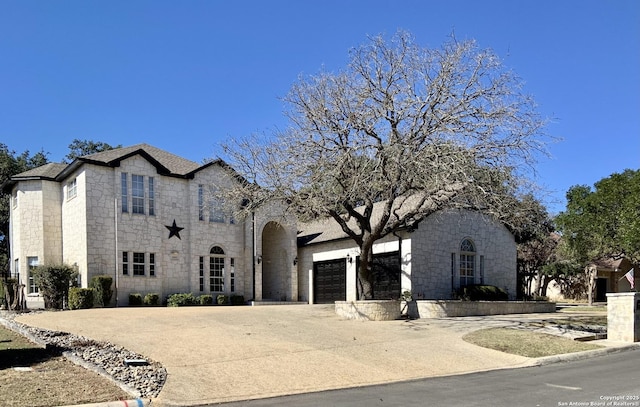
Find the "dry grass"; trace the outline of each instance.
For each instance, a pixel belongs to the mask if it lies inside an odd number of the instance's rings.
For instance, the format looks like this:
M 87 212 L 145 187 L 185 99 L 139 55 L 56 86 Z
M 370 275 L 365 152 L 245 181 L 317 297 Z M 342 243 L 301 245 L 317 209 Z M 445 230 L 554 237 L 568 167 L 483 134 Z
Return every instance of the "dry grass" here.
M 600 346 L 551 335 L 516 329 L 506 328 L 490 328 L 473 332 L 464 336 L 464 340 L 473 344 L 507 353 L 533 358 L 591 350 L 600 348 Z
M 80 404 L 130 399 L 130 395 L 110 381 L 94 372 L 85 369 L 76 365 L 59 355 L 43 349 L 17 334 L 0 326 L 0 406 L 15 407 L 32 407 Z M 30 367 L 32 371 L 17 371 L 14 367 Z

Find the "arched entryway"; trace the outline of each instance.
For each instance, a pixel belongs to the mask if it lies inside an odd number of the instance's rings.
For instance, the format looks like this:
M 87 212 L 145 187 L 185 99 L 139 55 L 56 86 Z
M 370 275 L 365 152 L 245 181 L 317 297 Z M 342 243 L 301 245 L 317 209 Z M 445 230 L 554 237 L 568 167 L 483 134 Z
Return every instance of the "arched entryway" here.
M 293 260 L 289 252 L 290 242 L 286 229 L 280 224 L 272 221 L 267 223 L 264 228 L 262 234 L 262 299 L 265 301 L 291 301 L 290 278 L 290 269 L 289 265 Z

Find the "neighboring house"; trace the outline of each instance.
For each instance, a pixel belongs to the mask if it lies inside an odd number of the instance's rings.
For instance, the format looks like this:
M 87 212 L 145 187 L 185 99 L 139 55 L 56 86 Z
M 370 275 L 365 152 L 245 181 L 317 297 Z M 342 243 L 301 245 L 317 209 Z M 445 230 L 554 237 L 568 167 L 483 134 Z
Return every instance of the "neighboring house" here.
M 249 219 L 240 222 L 222 210 L 214 191 L 239 181 L 234 172 L 220 160 L 201 165 L 146 144 L 140 144 L 76 158 L 71 164 L 49 164 L 14 176 L 2 186 L 3 192 L 11 194 L 10 221 L 11 273 L 25 285 L 28 307 L 41 306 L 42 300 L 32 278 L 32 267 L 47 263 L 66 263 L 78 269 L 80 286 L 86 287 L 93 276 L 106 274 L 114 277 L 118 305 L 127 305 L 129 293 L 157 293 L 163 298 L 172 293 L 240 295 L 256 301 L 299 301 L 317 303 L 356 299 L 356 270 L 359 250 L 332 219 L 298 225 L 275 208 L 259 210 Z M 416 298 L 449 299 L 462 284 L 491 284 L 506 290 L 513 299 L 516 292 L 516 243 L 506 227 L 477 213 L 468 211 L 442 211 L 429 216 L 413 231 L 403 231 L 380 240 L 374 247 L 376 279 L 375 294 L 376 298 L 399 298 L 404 291 L 411 291 Z
M 612 293 L 627 292 L 631 291 L 631 286 L 625 275 L 634 267 L 630 261 L 626 258 L 616 259 L 612 258 L 596 260 L 591 265 L 596 268 L 596 274 L 594 300 L 598 302 L 607 302 L 606 293 Z M 549 298 L 557 301 L 565 299 L 560 286 L 555 281 L 549 284 L 548 293 Z M 637 279 L 635 278 L 638 274 L 638 268 L 635 268 L 634 284 L 637 288 Z
M 237 222 L 216 203 L 215 190 L 229 182 L 238 182 L 231 170 L 220 160 L 201 165 L 145 144 L 79 157 L 70 164 L 49 164 L 14 176 L 3 187 L 3 192 L 11 194 L 10 219 L 11 274 L 25 284 L 28 306 L 41 305 L 41 299 L 32 278 L 31 269 L 39 264 L 64 262 L 77 268 L 81 286 L 86 287 L 92 276 L 104 274 L 114 276 L 118 305 L 127 305 L 129 293 L 158 293 L 161 297 L 178 292 L 192 292 L 196 294 L 230 294 L 243 295 L 245 299 L 297 300 L 296 231 L 294 222 L 284 222 L 282 216 L 270 215 L 267 210 L 256 213 L 248 222 Z
M 513 300 L 516 294 L 516 244 L 513 236 L 504 225 L 476 212 L 460 210 L 449 210 L 435 213 L 423 220 L 415 231 L 403 231 L 380 240 L 374 246 L 374 297 L 378 299 L 398 299 L 404 291 L 410 291 L 415 299 L 450 299 L 461 286 L 476 284 L 496 285 L 506 291 Z M 327 219 L 300 226 L 298 239 L 300 272 L 299 277 L 299 292 L 302 299 L 309 302 L 322 303 L 357 300 L 356 279 L 359 249 L 355 243 L 347 237 L 335 221 Z
M 594 264 L 597 270 L 596 278 L 595 297 L 595 301 L 606 301 L 606 293 L 628 292 L 631 290 L 630 283 L 624 276 L 633 267 L 629 260 L 625 258 L 619 259 L 608 258 L 595 261 Z

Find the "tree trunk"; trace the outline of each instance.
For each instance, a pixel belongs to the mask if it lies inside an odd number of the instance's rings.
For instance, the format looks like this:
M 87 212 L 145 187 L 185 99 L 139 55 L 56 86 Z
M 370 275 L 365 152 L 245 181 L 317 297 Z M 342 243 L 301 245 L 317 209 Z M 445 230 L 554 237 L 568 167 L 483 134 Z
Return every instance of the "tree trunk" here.
M 595 287 L 595 282 L 597 274 L 597 269 L 594 265 L 585 267 L 585 271 L 587 278 L 587 285 L 588 303 L 589 307 L 593 305 L 593 294 Z
M 358 276 L 357 280 L 358 288 L 358 300 L 369 300 L 374 299 L 373 292 L 373 260 L 372 242 L 364 242 L 360 248 L 360 263 L 358 269 Z

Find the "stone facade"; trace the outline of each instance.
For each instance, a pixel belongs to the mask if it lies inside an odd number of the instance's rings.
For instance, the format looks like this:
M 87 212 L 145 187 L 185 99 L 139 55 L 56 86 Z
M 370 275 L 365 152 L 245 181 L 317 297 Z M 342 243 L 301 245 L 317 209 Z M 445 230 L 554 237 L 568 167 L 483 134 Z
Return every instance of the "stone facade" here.
M 632 342 L 636 342 L 640 341 L 640 293 L 634 292 L 628 292 L 626 293 L 607 293 L 607 339 L 614 341 Z
M 473 264 L 473 276 L 465 283 L 495 285 L 506 291 L 511 299 L 515 299 L 517 282 L 516 271 L 516 244 L 513 235 L 501 224 L 473 211 L 439 211 L 421 222 L 418 229 L 412 232 L 404 231 L 385 237 L 373 245 L 374 254 L 397 252 L 400 258 L 400 276 L 401 288 L 398 296 L 405 291 L 411 292 L 414 299 L 451 299 L 461 283 L 460 272 L 461 253 L 465 255 L 467 260 Z M 357 257 L 360 251 L 353 241 L 343 236 L 325 241 L 321 235 L 299 248 L 300 267 L 299 282 L 300 299 L 313 302 L 313 280 L 314 264 L 318 262 L 343 259 L 346 271 L 346 301 L 353 301 L 357 300 L 356 287 L 356 261 L 348 261 Z M 466 240 L 473 244 L 473 252 L 461 252 L 461 243 Z M 334 227 L 330 222 L 320 225 L 319 230 Z M 339 236 L 334 233 L 328 232 L 332 236 Z M 310 229 L 315 230 L 316 225 Z
M 4 190 L 12 194 L 11 226 L 12 274 L 18 275 L 28 288 L 28 259 L 37 259 L 37 264 L 62 263 L 74 266 L 78 270 L 80 286 L 86 287 L 93 276 L 106 274 L 114 277 L 117 305 L 127 305 L 129 293 L 158 293 L 162 298 L 173 293 L 242 295 L 247 300 L 298 300 L 295 223 L 279 212 L 275 206 L 256 212 L 251 219 L 237 221 L 219 207 L 214 207 L 215 189 L 236 181 L 224 164 L 217 162 L 200 165 L 144 144 L 82 157 L 67 166 L 60 165 L 56 174 L 51 176 L 49 167 L 16 175 Z M 38 293 L 28 295 L 28 306 L 40 306 Z M 180 236 L 170 236 L 168 228 L 175 222 Z M 212 269 L 219 271 L 214 277 Z
M 14 176 L 2 189 L 11 196 L 10 228 L 12 272 L 28 286 L 28 264 L 65 263 L 78 269 L 80 286 L 87 287 L 93 275 L 113 275 L 116 305 L 127 305 L 129 293 L 157 293 L 162 298 L 174 293 L 243 295 L 246 300 L 277 302 L 314 302 L 314 264 L 336 260 L 345 271 L 346 292 L 340 301 L 355 301 L 358 248 L 331 219 L 315 222 L 315 231 L 308 232 L 308 224 L 299 224 L 278 205 L 263 207 L 247 219 L 235 220 L 216 203 L 216 190 L 239 180 L 221 160 L 201 165 L 144 144 L 78 157 L 72 164 L 51 164 Z M 446 211 L 433 214 L 421 222 L 417 230 L 398 232 L 379 240 L 372 248 L 375 255 L 398 253 L 400 271 L 398 298 L 403 291 L 411 291 L 415 299 L 449 299 L 461 283 L 462 260 L 470 274 L 465 284 L 490 284 L 505 289 L 512 298 L 516 291 L 516 245 L 513 237 L 504 226 L 477 213 L 466 211 Z M 36 292 L 27 297 L 32 306 L 40 299 Z M 174 223 L 179 229 L 179 237 L 168 230 Z M 304 240 L 305 232 L 314 238 Z

